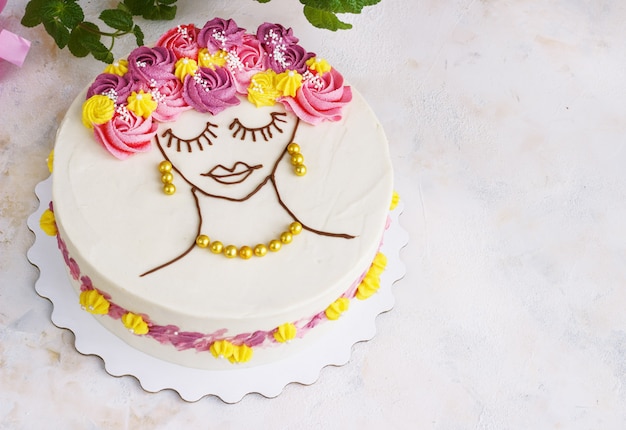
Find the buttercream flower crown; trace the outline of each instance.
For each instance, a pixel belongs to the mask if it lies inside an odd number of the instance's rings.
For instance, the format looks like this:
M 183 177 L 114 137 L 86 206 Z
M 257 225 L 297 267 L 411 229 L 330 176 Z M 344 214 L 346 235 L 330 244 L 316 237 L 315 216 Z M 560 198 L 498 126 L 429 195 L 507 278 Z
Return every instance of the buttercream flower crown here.
M 83 105 L 82 120 L 86 127 L 93 128 L 96 139 L 117 158 L 123 159 L 135 153 L 148 151 L 159 122 L 174 121 L 185 110 L 192 109 L 214 115 L 229 107 L 239 105 L 239 94 L 257 106 L 271 106 L 278 102 L 300 119 L 311 124 L 340 120 L 342 107 L 352 99 L 351 87 L 343 85 L 343 76 L 326 62 L 300 46 L 291 29 L 286 29 L 279 24 L 264 23 L 259 26 L 255 34 L 248 33 L 231 19 L 213 18 L 200 29 L 191 24 L 178 26 L 163 34 L 153 48 L 144 46 L 134 49 L 127 58 L 106 67 L 89 88 Z

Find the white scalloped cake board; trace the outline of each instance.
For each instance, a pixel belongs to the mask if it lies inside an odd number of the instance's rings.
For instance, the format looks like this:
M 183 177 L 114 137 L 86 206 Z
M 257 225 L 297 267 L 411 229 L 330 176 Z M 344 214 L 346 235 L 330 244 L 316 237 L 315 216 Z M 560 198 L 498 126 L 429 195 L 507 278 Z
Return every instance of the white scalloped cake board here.
M 75 336 L 75 347 L 82 354 L 99 356 L 103 359 L 106 371 L 113 376 L 131 375 L 137 378 L 143 389 L 149 392 L 156 392 L 166 389 L 176 390 L 183 400 L 193 402 L 209 395 L 217 396 L 226 403 L 236 403 L 249 393 L 258 393 L 269 398 L 278 396 L 288 383 L 312 384 L 317 380 L 323 367 L 331 365 L 342 366 L 349 361 L 352 347 L 355 343 L 372 339 L 376 333 L 375 320 L 378 315 L 392 309 L 394 302 L 391 286 L 405 275 L 406 269 L 400 258 L 399 252 L 408 242 L 408 234 L 399 224 L 398 219 L 403 207 L 402 202 L 391 214 L 391 226 L 386 232 L 381 250 L 388 258 L 387 268 L 381 276 L 381 287 L 375 295 L 366 300 L 352 300 L 349 311 L 343 314 L 339 320 L 325 322 L 333 325 L 332 330 L 300 352 L 280 361 L 254 367 L 219 371 L 188 368 L 157 359 L 133 348 L 107 330 L 90 314 L 80 308 L 77 296 L 70 284 L 55 237 L 46 235 L 39 226 L 40 217 L 51 201 L 51 177 L 38 184 L 35 191 L 41 205 L 28 219 L 28 225 L 37 238 L 27 255 L 32 264 L 38 267 L 41 273 L 34 287 L 39 295 L 50 300 L 53 305 L 51 320 L 57 327 L 71 330 Z

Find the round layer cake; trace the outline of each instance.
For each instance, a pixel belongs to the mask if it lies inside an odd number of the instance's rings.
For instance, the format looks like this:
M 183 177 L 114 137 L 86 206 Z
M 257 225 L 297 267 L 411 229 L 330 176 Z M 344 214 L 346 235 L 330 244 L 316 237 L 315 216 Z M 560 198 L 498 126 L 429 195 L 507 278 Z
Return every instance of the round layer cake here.
M 154 47 L 138 47 L 126 59 L 107 68 L 71 106 L 59 129 L 54 151 L 53 204 L 60 248 L 80 304 L 120 338 L 146 353 L 185 366 L 212 369 L 261 364 L 292 354 L 323 334 L 357 294 L 364 298 L 375 290 L 375 279 L 384 265 L 384 257 L 377 256 L 392 199 L 392 170 L 383 129 L 362 96 L 344 83 L 342 75 L 320 57 L 301 48 L 291 30 L 276 24 L 262 24 L 254 34 L 238 27 L 234 21 L 215 18 L 203 26 L 181 25 L 164 34 Z

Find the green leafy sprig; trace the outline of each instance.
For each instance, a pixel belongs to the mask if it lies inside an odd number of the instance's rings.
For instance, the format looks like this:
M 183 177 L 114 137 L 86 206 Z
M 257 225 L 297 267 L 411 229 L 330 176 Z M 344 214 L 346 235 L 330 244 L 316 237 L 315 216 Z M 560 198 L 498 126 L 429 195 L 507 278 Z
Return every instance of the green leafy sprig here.
M 114 59 L 112 51 L 116 39 L 126 35 L 134 35 L 137 45 L 144 44 L 144 34 L 140 27 L 134 23 L 134 16 L 141 16 L 148 20 L 173 20 L 177 11 L 176 0 L 123 0 L 118 3 L 116 8 L 106 9 L 101 12 L 98 19 L 112 30 L 103 32 L 96 23 L 85 21 L 84 11 L 77 0 L 30 0 L 26 7 L 25 14 L 20 23 L 27 27 L 34 27 L 42 24 L 48 34 L 52 36 L 57 46 L 61 49 L 67 48 L 75 57 L 85 57 L 90 54 L 95 58 L 106 63 L 112 63 Z M 359 14 L 365 6 L 377 4 L 381 0 L 299 0 L 304 6 L 303 12 L 308 21 L 316 27 L 328 29 L 333 31 L 352 28 L 351 24 L 341 21 L 336 14 Z M 272 0 L 254 0 L 260 3 L 267 3 Z

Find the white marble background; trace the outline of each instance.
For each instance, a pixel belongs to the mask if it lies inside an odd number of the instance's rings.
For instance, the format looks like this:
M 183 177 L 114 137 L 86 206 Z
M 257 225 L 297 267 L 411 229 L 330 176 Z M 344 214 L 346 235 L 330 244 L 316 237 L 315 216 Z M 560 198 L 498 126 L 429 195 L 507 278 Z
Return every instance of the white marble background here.
M 389 135 L 398 189 L 406 205 L 402 221 L 412 239 L 402 255 L 411 270 L 395 287 L 397 303 L 393 311 L 378 318 L 379 335 L 371 342 L 355 345 L 352 361 L 342 368 L 325 368 L 314 386 L 289 385 L 279 397 L 270 400 L 254 394 L 231 406 L 213 397 L 186 404 L 173 392 L 145 393 L 132 377 L 109 377 L 100 359 L 75 352 L 72 333 L 55 328 L 49 320 L 52 305 L 33 291 L 38 272 L 25 257 L 34 239 L 25 222 L 38 203 L 32 189 L 48 175 L 44 160 L 53 145 L 55 131 L 73 97 L 103 68 L 97 61 L 76 59 L 56 49 L 41 28 L 27 29 L 19 25 L 26 0 L 11 1 L 0 17 L 0 25 L 34 41 L 23 69 L 4 62 L 0 66 L 0 428 L 50 429 L 235 428 L 534 429 L 621 429 L 626 421 L 626 120 L 626 5 L 612 0 L 385 0 L 351 20 L 356 28 L 336 34 L 312 28 L 302 16 L 297 0 L 274 0 L 264 6 L 250 0 L 179 1 L 179 21 L 202 23 L 214 16 L 231 16 L 249 30 L 263 21 L 277 21 L 294 28 L 304 46 L 327 57 L 370 102 Z M 144 24 L 148 42 L 172 23 Z M 119 56 L 131 49 L 131 40 L 117 46 Z

